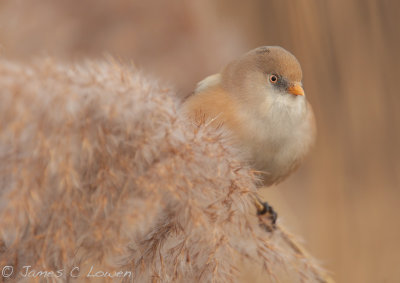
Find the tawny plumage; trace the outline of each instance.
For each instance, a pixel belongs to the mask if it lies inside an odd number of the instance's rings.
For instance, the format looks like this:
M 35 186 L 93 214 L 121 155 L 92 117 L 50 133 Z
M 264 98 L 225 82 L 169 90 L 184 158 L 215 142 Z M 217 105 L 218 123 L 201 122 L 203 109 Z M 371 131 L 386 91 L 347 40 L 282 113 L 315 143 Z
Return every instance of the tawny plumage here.
M 263 173 L 262 177 L 265 185 L 271 185 L 281 181 L 296 169 L 309 150 L 314 141 L 315 135 L 315 124 L 312 108 L 306 99 L 302 84 L 302 71 L 299 63 L 293 55 L 281 47 L 269 47 L 265 46 L 254 49 L 228 64 L 220 73 L 208 77 L 199 83 L 193 95 L 186 100 L 183 106 L 184 111 L 194 120 L 203 119 L 212 120 L 215 125 L 222 125 L 228 129 L 239 146 L 248 156 L 252 166 Z

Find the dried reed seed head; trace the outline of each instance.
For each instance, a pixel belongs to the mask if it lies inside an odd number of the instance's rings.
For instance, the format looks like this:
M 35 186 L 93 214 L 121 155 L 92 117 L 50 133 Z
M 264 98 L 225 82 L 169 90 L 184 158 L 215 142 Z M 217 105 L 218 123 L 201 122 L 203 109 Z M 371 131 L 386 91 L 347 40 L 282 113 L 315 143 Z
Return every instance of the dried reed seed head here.
M 274 263 L 290 265 L 296 258 L 276 244 L 258 224 L 251 198 L 256 192 L 254 174 L 240 159 L 240 154 L 232 146 L 223 128 L 217 129 L 203 125 L 195 126 L 186 121 L 178 112 L 179 103 L 172 90 L 158 85 L 156 81 L 146 78 L 137 71 L 112 61 L 98 62 L 90 61 L 80 65 L 62 65 L 46 59 L 29 65 L 22 65 L 2 60 L 0 66 L 0 228 L 1 236 L 0 265 L 13 265 L 17 270 L 26 265 L 38 270 L 69 270 L 75 266 L 80 266 L 82 274 L 94 266 L 99 270 L 112 271 L 131 271 L 135 280 L 172 282 L 179 281 L 236 281 L 239 258 L 246 258 L 273 271 Z M 68 274 L 64 273 L 62 279 L 67 280 Z M 314 275 L 306 272 L 310 279 Z

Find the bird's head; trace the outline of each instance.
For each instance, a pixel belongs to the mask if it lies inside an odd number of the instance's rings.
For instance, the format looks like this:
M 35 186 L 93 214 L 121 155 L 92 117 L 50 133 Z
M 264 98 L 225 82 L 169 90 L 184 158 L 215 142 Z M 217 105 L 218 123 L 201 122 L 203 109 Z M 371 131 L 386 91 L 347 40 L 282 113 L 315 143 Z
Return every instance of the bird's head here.
M 261 105 L 268 108 L 275 103 L 283 104 L 289 107 L 303 104 L 305 94 L 302 85 L 302 71 L 299 62 L 291 53 L 280 47 L 274 46 L 263 46 L 255 49 L 245 54 L 240 58 L 227 65 L 222 72 L 221 82 L 224 88 L 234 95 L 243 102 L 252 106 Z

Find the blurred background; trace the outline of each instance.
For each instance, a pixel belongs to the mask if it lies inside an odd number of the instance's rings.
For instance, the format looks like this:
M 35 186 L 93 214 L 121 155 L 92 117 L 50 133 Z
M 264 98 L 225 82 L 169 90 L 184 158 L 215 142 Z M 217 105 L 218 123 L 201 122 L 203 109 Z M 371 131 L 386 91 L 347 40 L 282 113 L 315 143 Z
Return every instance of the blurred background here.
M 253 48 L 262 45 L 280 45 L 293 53 L 299 60 L 303 69 L 305 90 L 316 114 L 318 126 L 318 141 L 313 151 L 299 171 L 283 183 L 263 191 L 263 195 L 279 213 L 280 220 L 293 234 L 301 235 L 307 248 L 332 274 L 336 282 L 400 282 L 400 99 L 399 86 L 400 66 L 399 1 L 381 0 L 324 1 L 318 0 L 212 0 L 195 1 L 185 0 L 121 0 L 51 1 L 8 0 L 0 2 L 0 56 L 21 61 L 43 56 L 51 56 L 67 61 L 78 61 L 84 58 L 104 58 L 104 54 L 111 54 L 122 62 L 133 63 L 148 73 L 173 86 L 183 95 L 188 94 L 199 80 L 215 72 L 232 59 Z

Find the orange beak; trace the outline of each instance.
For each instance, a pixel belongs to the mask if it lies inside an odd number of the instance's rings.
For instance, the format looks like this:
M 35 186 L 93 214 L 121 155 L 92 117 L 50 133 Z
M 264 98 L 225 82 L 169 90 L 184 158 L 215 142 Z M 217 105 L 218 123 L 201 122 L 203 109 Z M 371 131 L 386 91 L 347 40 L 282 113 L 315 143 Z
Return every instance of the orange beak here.
M 290 93 L 294 95 L 300 95 L 304 96 L 304 94 L 305 94 L 303 89 L 300 84 L 296 84 L 291 86 L 286 90 Z

